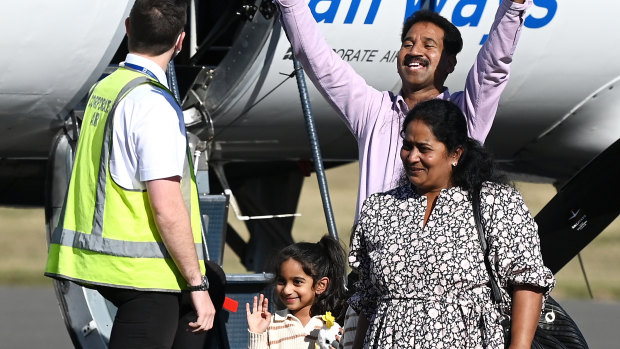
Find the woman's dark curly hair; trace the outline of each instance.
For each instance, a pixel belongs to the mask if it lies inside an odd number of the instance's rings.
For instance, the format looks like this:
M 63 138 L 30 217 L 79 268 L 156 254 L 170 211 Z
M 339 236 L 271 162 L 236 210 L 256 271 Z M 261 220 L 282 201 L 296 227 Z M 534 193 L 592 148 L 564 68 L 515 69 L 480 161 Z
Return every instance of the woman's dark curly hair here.
M 293 259 L 301 264 L 303 271 L 313 279 L 313 287 L 322 277 L 326 277 L 330 280 L 325 291 L 317 295 L 310 311 L 311 316 L 319 315 L 329 311 L 333 314 L 339 324 L 343 324 L 346 302 L 345 274 L 346 272 L 345 267 L 346 263 L 344 250 L 338 241 L 328 235 L 324 235 L 318 243 L 301 242 L 290 245 L 282 249 L 275 258 L 274 265 L 274 271 L 276 282 L 280 277 L 280 268 L 283 263 L 289 259 Z
M 446 146 L 448 154 L 452 154 L 460 147 L 463 151 L 457 165 L 453 169 L 451 178 L 452 184 L 468 191 L 480 187 L 483 182 L 488 181 L 503 183 L 507 183 L 506 177 L 497 172 L 494 161 L 490 153 L 476 140 L 469 137 L 467 131 L 466 119 L 459 107 L 451 102 L 439 99 L 434 99 L 417 104 L 407 115 L 402 125 L 401 136 L 405 136 L 407 127 L 413 120 L 419 120 L 429 127 L 437 140 Z

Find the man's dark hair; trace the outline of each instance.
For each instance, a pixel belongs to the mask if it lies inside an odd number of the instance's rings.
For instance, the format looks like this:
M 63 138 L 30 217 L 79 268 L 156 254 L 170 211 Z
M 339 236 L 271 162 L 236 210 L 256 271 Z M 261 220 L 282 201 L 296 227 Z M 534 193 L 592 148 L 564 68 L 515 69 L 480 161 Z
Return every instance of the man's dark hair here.
M 407 18 L 403 26 L 401 37 L 401 43 L 405 40 L 408 32 L 413 25 L 419 22 L 429 22 L 434 24 L 441 28 L 444 32 L 444 40 L 443 38 L 444 51 L 449 55 L 455 55 L 459 53 L 463 47 L 463 43 L 460 31 L 447 19 L 435 12 L 427 10 L 421 10 L 414 13 L 414 14 Z
M 506 178 L 496 170 L 496 166 L 491 154 L 476 140 L 469 137 L 467 131 L 466 119 L 459 107 L 452 102 L 439 99 L 432 99 L 416 105 L 406 116 L 401 131 L 402 137 L 406 134 L 407 127 L 413 120 L 418 120 L 428 126 L 437 140 L 445 145 L 449 155 L 459 148 L 464 149 L 457 164 L 452 171 L 452 184 L 468 191 L 480 186 L 483 182 L 488 181 L 502 183 L 507 183 Z
M 179 35 L 183 30 L 186 22 L 187 0 L 136 0 L 130 12 L 130 23 L 128 37 L 128 47 L 131 52 L 153 55 L 159 55 L 169 50 L 175 44 Z

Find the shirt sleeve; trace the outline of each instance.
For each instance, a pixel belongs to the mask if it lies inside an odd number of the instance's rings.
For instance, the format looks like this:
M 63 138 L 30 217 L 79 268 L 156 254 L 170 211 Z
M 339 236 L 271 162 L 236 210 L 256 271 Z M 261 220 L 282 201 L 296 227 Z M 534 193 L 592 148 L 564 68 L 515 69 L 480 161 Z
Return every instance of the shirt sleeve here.
M 353 345 L 354 340 L 357 329 L 357 325 L 359 317 L 358 315 L 352 307 L 349 307 L 346 312 L 343 329 L 343 335 L 341 341 L 341 349 L 351 349 Z
M 152 91 L 139 101 L 140 117 L 134 120 L 134 126 L 130 135 L 135 145 L 138 169 L 138 174 L 140 182 L 183 175 L 183 167 L 186 160 L 186 143 L 185 128 L 177 109 L 173 107 L 174 100 L 164 92 L 151 86 Z
M 364 79 L 346 62 L 337 55 L 327 43 L 305 1 L 297 0 L 277 0 L 281 13 L 280 19 L 286 34 L 292 46 L 294 54 L 301 64 L 309 78 L 320 92 L 338 113 L 358 140 L 362 137 L 364 130 L 370 119 L 377 116 L 382 101 L 384 97 L 383 93 L 368 85 Z
M 248 349 L 267 349 L 268 347 L 268 336 L 267 331 L 266 331 L 262 333 L 255 333 L 248 330 L 249 336 Z
M 358 313 L 363 313 L 369 321 L 376 313 L 377 304 L 380 294 L 379 290 L 375 287 L 376 283 L 376 277 L 373 273 L 371 268 L 372 262 L 368 252 L 367 235 L 372 233 L 376 218 L 377 213 L 376 208 L 376 196 L 373 195 L 364 201 L 359 219 L 352 238 L 349 255 L 349 263 L 351 268 L 357 271 L 359 279 L 354 285 L 355 291 L 348 301 L 350 306 Z
M 498 9 L 487 39 L 481 48 L 471 69 L 468 74 L 464 91 L 456 93 L 452 96 L 451 100 L 461 107 L 467 119 L 468 130 L 471 137 L 483 143 L 490 130 L 497 111 L 501 94 L 505 88 L 509 78 L 511 61 L 521 32 L 525 11 L 531 4 L 533 0 L 528 0 L 523 4 L 516 3 L 510 0 L 503 0 Z
M 484 212 L 484 220 L 488 219 L 485 229 L 490 238 L 490 252 L 488 257 L 501 287 L 509 290 L 515 285 L 532 285 L 544 289 L 545 300 L 555 285 L 555 278 L 549 269 L 544 265 L 541 253 L 537 226 L 522 198 L 521 194 L 514 188 L 507 186 L 502 187 L 487 194 L 482 194 L 483 205 L 492 208 L 488 212 Z

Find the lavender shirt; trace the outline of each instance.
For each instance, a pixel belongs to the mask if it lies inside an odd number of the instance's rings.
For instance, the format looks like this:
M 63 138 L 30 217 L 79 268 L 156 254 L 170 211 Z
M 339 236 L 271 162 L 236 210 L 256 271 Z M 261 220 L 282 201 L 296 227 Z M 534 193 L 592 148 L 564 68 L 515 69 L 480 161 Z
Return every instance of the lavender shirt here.
M 360 175 L 356 220 L 363 202 L 369 195 L 395 188 L 403 171 L 403 166 L 399 155 L 402 142 L 399 130 L 409 109 L 401 95 L 395 95 L 390 91 L 379 91 L 372 87 L 329 47 L 304 0 L 275 0 L 281 11 L 281 21 L 297 57 L 311 81 L 335 109 L 354 135 L 358 143 Z M 483 45 L 468 75 L 464 90 L 451 94 L 448 89 L 435 98 L 452 101 L 460 107 L 467 119 L 468 130 L 471 137 L 483 142 L 489 132 L 498 107 L 500 96 L 508 81 L 510 64 L 519 36 L 525 10 L 530 6 L 532 0 L 528 0 L 523 4 L 515 3 L 510 0 L 503 0 L 498 10 L 487 40 Z

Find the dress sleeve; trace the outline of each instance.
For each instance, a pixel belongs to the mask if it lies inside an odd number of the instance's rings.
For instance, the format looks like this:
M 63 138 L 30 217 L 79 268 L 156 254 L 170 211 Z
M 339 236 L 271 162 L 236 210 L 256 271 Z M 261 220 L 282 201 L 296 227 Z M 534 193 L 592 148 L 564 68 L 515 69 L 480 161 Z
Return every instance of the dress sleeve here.
M 357 271 L 359 279 L 354 285 L 355 292 L 348 301 L 350 306 L 358 313 L 363 313 L 369 321 L 376 313 L 377 303 L 380 294 L 379 290 L 375 287 L 375 281 L 376 277 L 372 275 L 371 266 L 372 261 L 369 256 L 367 240 L 368 234 L 372 234 L 377 220 L 376 217 L 377 212 L 376 208 L 377 204 L 376 196 L 372 195 L 364 201 L 359 219 L 352 238 L 349 255 L 349 263 L 351 268 Z
M 277 0 L 281 14 L 280 20 L 293 49 L 294 54 L 302 65 L 307 75 L 314 85 L 338 113 L 358 140 L 363 137 L 365 128 L 371 118 L 376 117 L 384 97 L 383 93 L 368 85 L 364 79 L 328 45 L 308 6 L 307 1 L 299 0 Z
M 514 188 L 507 186 L 502 187 L 483 195 L 483 205 L 492 209 L 484 213 L 484 219 L 488 221 L 485 228 L 489 235 L 491 249 L 489 255 L 490 262 L 497 276 L 500 286 L 506 290 L 510 290 L 515 285 L 532 285 L 544 289 L 545 300 L 555 285 L 555 279 L 552 273 L 543 263 L 537 226 L 522 198 L 521 194 Z
M 467 119 L 469 136 L 483 143 L 492 125 L 498 106 L 500 97 L 508 81 L 513 54 L 519 38 L 524 18 L 525 11 L 533 1 L 527 0 L 523 5 L 509 0 L 503 0 L 498 8 L 494 22 L 491 27 L 488 37 L 482 46 L 467 77 L 464 91 L 455 93 L 451 99 L 462 109 Z

